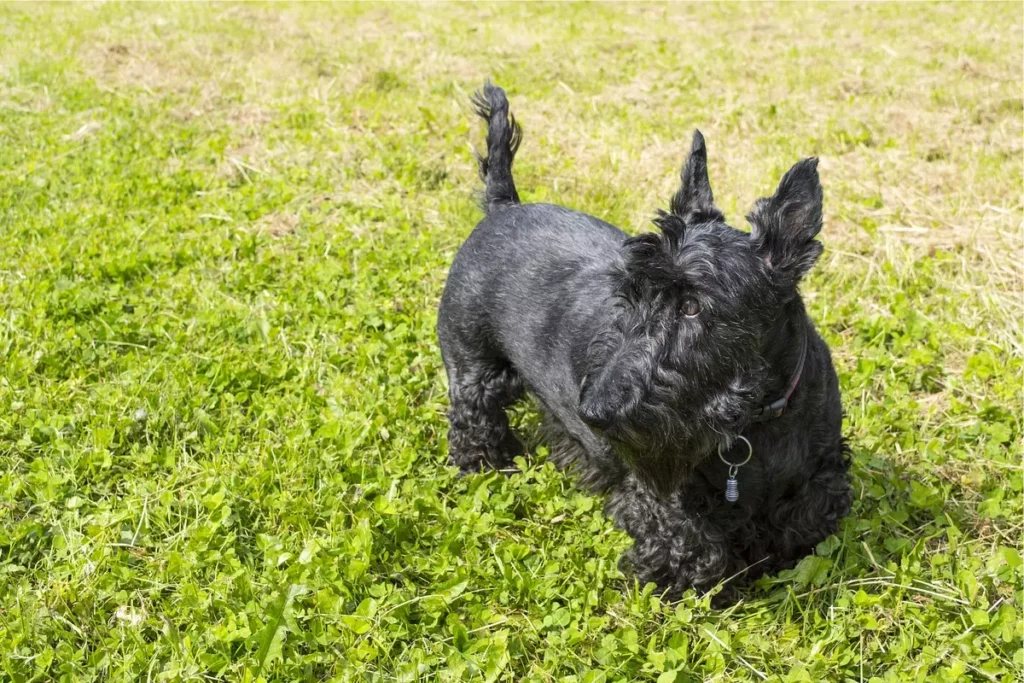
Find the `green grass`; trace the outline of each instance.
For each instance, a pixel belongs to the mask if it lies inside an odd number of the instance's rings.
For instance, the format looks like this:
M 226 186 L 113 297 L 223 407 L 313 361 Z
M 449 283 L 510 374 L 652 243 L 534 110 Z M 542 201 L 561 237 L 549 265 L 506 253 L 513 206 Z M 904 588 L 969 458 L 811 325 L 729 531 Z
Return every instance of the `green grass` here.
M 1021 434 L 1022 330 L 1022 12 L 1019 4 L 710 6 L 516 5 L 223 5 L 91 5 L 0 6 L 0 680 L 659 681 L 1015 681 L 1024 675 Z M 825 257 L 803 288 L 811 311 L 835 353 L 854 453 L 855 507 L 840 531 L 791 572 L 762 580 L 733 608 L 717 611 L 695 595 L 668 605 L 615 568 L 628 540 L 535 446 L 520 475 L 458 478 L 446 465 L 445 381 L 434 336 L 435 307 L 452 254 L 480 216 L 470 195 L 478 186 L 468 145 L 483 141 L 466 96 L 489 76 L 506 87 L 526 136 L 515 171 L 524 200 L 562 202 L 640 232 L 670 195 L 694 126 L 707 136 L 715 195 L 734 225 L 800 156 L 819 155 L 826 196 Z M 535 442 L 535 413 L 524 409 L 518 419 Z

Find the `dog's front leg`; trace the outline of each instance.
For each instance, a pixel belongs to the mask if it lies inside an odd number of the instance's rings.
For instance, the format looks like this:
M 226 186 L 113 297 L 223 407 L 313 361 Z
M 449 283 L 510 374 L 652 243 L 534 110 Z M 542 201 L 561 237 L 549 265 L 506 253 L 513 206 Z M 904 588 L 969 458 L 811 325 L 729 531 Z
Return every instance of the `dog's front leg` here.
M 666 500 L 660 499 L 637 482 L 634 477 L 629 476 L 610 494 L 608 510 L 618 526 L 634 538 L 634 545 L 622 559 L 642 584 L 653 582 L 672 599 L 678 599 L 687 589 L 693 588 L 699 593 L 706 593 L 731 576 L 742 564 L 731 550 L 725 532 L 712 522 L 709 516 L 696 513 L 682 505 L 678 493 Z M 726 585 L 718 597 L 728 601 L 733 589 Z
M 760 517 L 758 533 L 760 537 L 766 539 L 771 561 L 764 567 L 764 571 L 776 571 L 792 567 L 804 556 L 814 551 L 814 546 L 838 530 L 841 519 L 851 510 L 852 492 L 848 471 L 849 464 L 845 457 L 845 452 L 841 446 L 829 465 L 825 466 L 797 486 L 792 494 L 779 500 Z

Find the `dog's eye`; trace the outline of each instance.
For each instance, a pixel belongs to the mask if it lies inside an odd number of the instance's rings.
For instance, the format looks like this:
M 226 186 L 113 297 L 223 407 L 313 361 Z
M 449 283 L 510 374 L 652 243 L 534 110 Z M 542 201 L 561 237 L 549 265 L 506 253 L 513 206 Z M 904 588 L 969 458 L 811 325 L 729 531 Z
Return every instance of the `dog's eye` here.
M 693 317 L 699 314 L 701 310 L 700 303 L 693 297 L 686 297 L 682 303 L 682 311 L 685 316 L 689 317 Z

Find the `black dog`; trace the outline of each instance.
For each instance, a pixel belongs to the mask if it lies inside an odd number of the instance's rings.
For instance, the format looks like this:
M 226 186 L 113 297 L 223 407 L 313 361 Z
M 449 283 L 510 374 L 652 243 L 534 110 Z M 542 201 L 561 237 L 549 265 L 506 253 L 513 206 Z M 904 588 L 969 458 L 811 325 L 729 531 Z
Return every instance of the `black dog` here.
M 828 348 L 816 332 L 799 295 L 797 284 L 821 254 L 822 194 L 814 158 L 801 161 L 785 174 L 774 196 L 759 200 L 748 217 L 753 229 L 749 234 L 728 226 L 712 199 L 703 137 L 696 131 L 678 192 L 653 221 L 661 231 L 632 237 L 598 218 L 550 204 L 520 205 L 510 169 L 522 135 L 502 90 L 489 84 L 473 98 L 479 115 L 488 122 L 487 156 L 479 159 L 486 215 L 462 246 L 451 268 L 439 308 L 438 335 L 450 386 L 450 462 L 465 472 L 508 468 L 522 447 L 510 429 L 505 409 L 528 390 L 538 399 L 553 435 L 552 455 L 558 464 L 573 467 L 589 489 L 609 493 L 608 513 L 636 542 L 626 559 L 642 583 L 652 581 L 674 598 L 690 587 L 704 593 L 734 575 L 747 579 L 791 565 L 834 531 L 852 503 L 839 390 Z

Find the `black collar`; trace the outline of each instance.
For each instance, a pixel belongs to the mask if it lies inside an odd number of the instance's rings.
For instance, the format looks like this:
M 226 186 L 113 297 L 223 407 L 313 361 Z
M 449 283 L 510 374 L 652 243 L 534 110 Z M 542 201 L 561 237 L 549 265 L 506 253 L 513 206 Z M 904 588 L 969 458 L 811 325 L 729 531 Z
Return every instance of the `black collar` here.
M 799 383 L 807 354 L 808 342 L 808 334 L 805 328 L 801 338 L 801 346 L 798 360 L 786 391 L 781 397 L 754 410 L 751 414 L 751 422 L 764 422 L 782 416 L 787 407 L 788 403 Z

